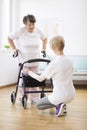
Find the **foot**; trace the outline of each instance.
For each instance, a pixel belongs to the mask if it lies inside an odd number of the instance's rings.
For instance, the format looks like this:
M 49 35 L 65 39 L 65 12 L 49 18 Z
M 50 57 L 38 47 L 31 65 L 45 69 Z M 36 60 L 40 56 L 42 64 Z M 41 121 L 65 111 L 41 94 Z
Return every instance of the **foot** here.
M 56 107 L 56 116 L 59 117 L 57 116 L 62 116 L 66 115 L 67 112 L 66 105 L 67 104 L 61 103 Z

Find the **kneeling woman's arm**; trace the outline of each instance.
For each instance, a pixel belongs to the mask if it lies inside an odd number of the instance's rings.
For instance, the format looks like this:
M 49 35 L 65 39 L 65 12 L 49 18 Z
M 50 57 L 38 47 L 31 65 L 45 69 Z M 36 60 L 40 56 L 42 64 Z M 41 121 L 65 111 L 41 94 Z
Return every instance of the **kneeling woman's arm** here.
M 40 82 L 41 82 L 46 79 L 46 76 L 42 75 L 44 74 L 39 75 L 31 71 L 30 72 L 29 70 L 28 75 L 32 77 Z
M 52 65 L 52 61 L 48 66 L 42 73 L 43 74 L 39 75 L 33 72 L 26 68 L 24 69 L 24 73 L 29 75 L 30 76 L 34 78 L 40 82 L 44 81 L 43 80 L 52 78 L 52 77 L 54 74 L 56 70 L 53 64 Z

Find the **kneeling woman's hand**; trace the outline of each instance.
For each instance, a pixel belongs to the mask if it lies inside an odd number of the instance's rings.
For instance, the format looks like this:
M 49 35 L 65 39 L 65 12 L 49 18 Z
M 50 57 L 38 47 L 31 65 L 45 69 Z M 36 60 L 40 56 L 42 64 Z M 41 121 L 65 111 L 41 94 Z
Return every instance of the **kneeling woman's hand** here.
M 24 74 L 28 75 L 29 71 L 29 68 L 28 67 L 24 67 L 23 70 L 23 74 Z

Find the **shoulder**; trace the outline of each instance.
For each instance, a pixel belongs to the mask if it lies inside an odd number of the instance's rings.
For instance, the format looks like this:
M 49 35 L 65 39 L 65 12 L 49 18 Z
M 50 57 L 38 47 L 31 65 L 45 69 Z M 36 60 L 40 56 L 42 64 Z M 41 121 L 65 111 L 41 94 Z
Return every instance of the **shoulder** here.
M 48 64 L 53 67 L 57 65 L 59 61 L 58 58 L 55 58 Z
M 67 64 L 65 65 L 69 67 L 67 68 L 74 68 L 74 64 L 72 60 L 70 60 L 72 59 L 66 56 L 65 57 L 65 61 L 64 62 L 65 64 L 63 65 Z
M 71 64 L 73 64 L 73 61 L 71 60 L 72 59 L 66 56 L 65 57 L 66 61 L 70 63 Z
M 45 32 L 38 28 L 35 28 L 35 32 L 39 35 L 42 40 L 46 39 L 47 37 L 45 33 L 43 33 Z
M 20 27 L 19 30 L 21 32 L 25 32 L 26 31 L 25 27 Z
M 18 33 L 20 36 L 26 34 L 27 32 L 25 27 L 20 27 L 17 32 L 18 32 Z
M 41 33 L 43 31 L 37 27 L 36 27 L 34 31 L 38 33 Z

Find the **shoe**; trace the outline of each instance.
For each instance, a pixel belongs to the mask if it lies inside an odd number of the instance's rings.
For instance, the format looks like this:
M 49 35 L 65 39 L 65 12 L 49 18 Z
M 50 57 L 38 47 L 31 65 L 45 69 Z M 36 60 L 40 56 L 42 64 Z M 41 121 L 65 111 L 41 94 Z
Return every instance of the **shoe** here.
M 31 104 L 36 104 L 38 100 L 39 99 L 34 99 L 36 100 L 31 100 Z
M 57 116 L 62 116 L 66 115 L 67 112 L 66 105 L 67 104 L 61 103 L 56 107 L 56 116 L 59 117 Z
M 23 97 L 19 97 L 19 101 L 21 105 L 22 104 L 22 100 L 24 96 Z M 28 99 L 27 95 L 25 95 L 26 97 L 27 102 L 28 100 Z

